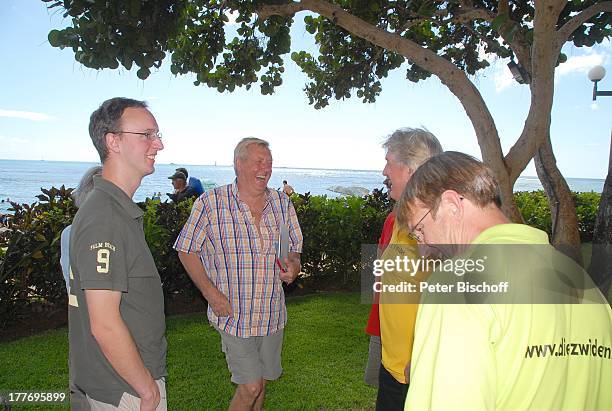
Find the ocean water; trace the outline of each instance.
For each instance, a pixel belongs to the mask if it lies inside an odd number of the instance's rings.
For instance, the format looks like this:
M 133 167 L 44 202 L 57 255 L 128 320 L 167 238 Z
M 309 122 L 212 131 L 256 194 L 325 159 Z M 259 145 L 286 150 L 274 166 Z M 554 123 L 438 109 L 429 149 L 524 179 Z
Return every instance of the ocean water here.
M 35 196 L 41 193 L 40 188 L 60 187 L 63 183 L 66 187 L 76 187 L 83 173 L 95 163 L 15 160 L 0 160 L 0 212 L 5 212 L 10 206 L 7 199 L 21 203 L 31 203 L 37 200 Z M 384 178 L 380 171 L 287 168 L 274 168 L 269 184 L 273 188 L 282 187 L 282 181 L 287 180 L 298 193 L 309 192 L 314 195 L 325 195 L 336 198 L 339 194 L 328 190 L 336 186 L 348 187 L 353 186 L 363 187 L 369 190 L 382 187 Z M 173 174 L 176 167 L 184 166 L 181 164 L 156 164 L 154 173 L 144 178 L 134 197 L 135 201 L 141 201 L 161 191 L 163 200 L 169 198 L 164 194 L 172 191 L 171 181 L 167 177 Z M 211 187 L 232 182 L 235 176 L 232 166 L 191 165 L 186 167 L 190 175 L 201 179 L 205 186 Z M 567 178 L 570 188 L 575 191 L 589 191 L 602 192 L 604 179 Z M 529 191 L 541 189 L 542 187 L 537 177 L 520 177 L 515 185 L 515 191 Z

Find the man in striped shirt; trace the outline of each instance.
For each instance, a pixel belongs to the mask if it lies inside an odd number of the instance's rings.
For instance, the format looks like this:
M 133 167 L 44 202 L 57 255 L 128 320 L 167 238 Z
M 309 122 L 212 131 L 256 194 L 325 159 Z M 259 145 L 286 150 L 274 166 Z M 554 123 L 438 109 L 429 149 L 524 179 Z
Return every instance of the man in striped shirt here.
M 256 138 L 245 138 L 239 142 L 234 151 L 234 165 L 236 180 L 232 183 L 206 192 L 195 201 L 191 214 L 174 245 L 187 272 L 208 302 L 208 319 L 221 335 L 222 345 L 233 381 L 238 385 L 229 410 L 259 410 L 263 407 L 266 381 L 278 379 L 282 373 L 281 358 L 283 331 L 286 321 L 286 312 L 282 282 L 291 283 L 301 270 L 300 255 L 302 244 L 302 235 L 293 205 L 286 194 L 267 187 L 272 171 L 272 156 L 267 142 Z M 277 253 L 282 226 L 289 234 L 289 254 L 281 262 Z

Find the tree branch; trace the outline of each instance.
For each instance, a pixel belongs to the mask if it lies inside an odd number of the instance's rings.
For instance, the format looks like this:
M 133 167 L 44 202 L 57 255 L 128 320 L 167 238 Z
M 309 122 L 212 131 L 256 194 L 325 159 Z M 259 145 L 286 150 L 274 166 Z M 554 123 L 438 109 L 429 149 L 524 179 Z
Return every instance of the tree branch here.
M 505 166 L 498 132 L 493 118 L 480 93 L 464 72 L 452 63 L 434 52 L 398 35 L 375 26 L 359 18 L 336 5 L 324 0 L 302 0 L 299 4 L 294 3 L 282 6 L 263 6 L 259 9 L 267 16 L 271 15 L 271 11 L 285 15 L 306 9 L 325 17 L 352 34 L 380 47 L 403 56 L 415 64 L 437 76 L 459 100 L 471 121 L 474 127 L 484 161 L 493 169 L 501 184 L 505 187 L 512 187 L 508 183 L 508 173 Z M 504 198 L 503 201 L 512 204 L 512 198 Z
M 294 2 L 281 5 L 263 5 L 258 8 L 257 11 L 258 16 L 263 20 L 264 20 L 274 15 L 282 16 L 286 17 L 291 16 L 301 11 L 307 10 L 309 8 L 302 2 Z
M 508 13 L 509 15 L 509 4 L 508 0 L 500 0 L 498 6 L 498 15 L 505 14 L 503 13 Z
M 585 9 L 573 17 L 561 27 L 558 31 L 555 42 L 557 47 L 560 49 L 574 31 L 584 23 L 597 14 L 603 12 L 612 12 L 612 1 L 605 1 L 593 5 Z
M 498 30 L 500 36 L 508 45 L 515 55 L 520 65 L 531 75 L 531 66 L 530 47 L 529 43 L 526 39 L 523 27 L 518 23 L 514 21 L 510 18 L 510 9 L 508 0 L 500 0 L 499 2 L 497 15 L 507 14 L 507 20 Z M 507 34 L 512 32 L 514 28 L 514 34 L 511 39 Z
M 473 8 L 475 9 L 467 9 L 457 13 L 458 15 L 451 20 L 460 23 L 464 23 L 472 21 L 478 19 L 490 21 L 494 18 L 489 12 L 483 9 L 479 9 Z
M 557 33 L 555 29 L 559 16 L 565 4 L 564 0 L 539 0 L 536 4 L 534 19 L 534 29 L 533 42 L 529 50 L 531 62 L 530 66 L 532 81 L 530 85 L 531 93 L 530 109 L 521 135 L 508 152 L 504 159 L 510 175 L 511 181 L 515 181 L 533 156 L 537 148 L 549 138 L 554 87 L 554 72 L 560 49 L 556 49 L 553 44 Z
M 414 26 L 415 26 L 426 21 L 428 21 L 428 19 L 424 18 L 416 18 L 418 19 L 413 19 L 406 22 L 400 29 L 396 31 L 396 34 L 401 36 L 401 35 Z

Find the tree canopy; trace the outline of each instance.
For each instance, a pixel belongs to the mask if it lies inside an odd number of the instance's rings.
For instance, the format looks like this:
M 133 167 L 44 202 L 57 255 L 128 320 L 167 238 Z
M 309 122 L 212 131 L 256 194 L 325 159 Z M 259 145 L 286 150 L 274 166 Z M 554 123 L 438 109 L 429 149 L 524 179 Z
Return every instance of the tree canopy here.
M 317 49 L 315 53 L 304 50 L 292 52 L 291 58 L 309 78 L 304 90 L 314 108 L 326 107 L 330 98 L 342 99 L 354 94 L 365 102 L 373 102 L 381 92 L 383 79 L 392 70 L 406 67 L 406 80 L 416 82 L 435 74 L 459 100 L 473 125 L 484 161 L 493 169 L 499 181 L 505 212 L 514 219 L 521 219 L 512 197 L 512 186 L 534 155 L 538 173 L 548 193 L 556 225 L 563 238 L 558 241 L 575 244 L 579 240 L 575 211 L 567 185 L 557 167 L 552 148 L 550 128 L 555 68 L 567 59 L 560 50 L 568 41 L 578 47 L 595 45 L 612 35 L 612 1 L 580 0 L 497 1 L 487 0 L 367 0 L 85 0 L 43 0 L 51 8 L 62 8 L 66 17 L 71 17 L 71 27 L 49 32 L 49 42 L 56 47 L 72 47 L 78 62 L 95 69 L 138 66 L 138 77 L 144 79 L 169 56 L 172 74 L 196 74 L 196 85 L 203 84 L 221 91 L 259 85 L 263 94 L 271 94 L 282 82 L 285 55 L 291 52 L 290 28 L 297 14 L 302 12 L 306 30 L 313 35 Z M 495 122 L 482 96 L 469 77 L 489 66 L 492 57 L 509 58 L 530 90 L 531 102 L 523 130 L 507 153 L 503 153 Z
M 136 65 L 140 79 L 146 79 L 153 68 L 159 68 L 166 56 L 171 55 L 171 70 L 173 74 L 195 73 L 197 77 L 196 85 L 205 84 L 223 91 L 259 83 L 263 94 L 271 94 L 280 83 L 284 64 L 282 56 L 290 52 L 290 29 L 295 13 L 306 10 L 321 14 L 307 14 L 304 18 L 307 31 L 315 36 L 319 54 L 315 56 L 305 51 L 295 52 L 291 57 L 312 80 L 305 89 L 309 99 L 318 108 L 325 106 L 330 97 L 343 98 L 355 93 L 366 102 L 373 102 L 381 90 L 380 80 L 407 61 L 406 79 L 416 82 L 429 77 L 431 72 L 389 47 L 374 44 L 365 36 L 340 26 L 334 16 L 355 17 L 351 23 L 379 29 L 395 37 L 401 37 L 447 60 L 470 75 L 489 66 L 490 56 L 511 57 L 523 53 L 522 60 L 529 63 L 528 51 L 533 39 L 534 4 L 529 1 L 434 1 L 426 0 L 404 1 L 282 1 L 128 0 L 124 1 L 92 0 L 44 0 L 49 8 L 64 7 L 64 16 L 72 18 L 72 27 L 49 32 L 49 43 L 55 47 L 74 49 L 76 60 L 93 69 L 117 69 L 120 65 L 129 70 Z M 567 33 L 567 40 L 578 46 L 591 46 L 611 35 L 611 13 L 602 13 L 605 3 L 594 0 L 576 1 L 566 2 L 555 23 L 558 30 L 580 13 L 591 8 L 590 16 Z M 235 14 L 236 36 L 226 36 L 225 26 Z M 530 64 L 523 64 L 524 69 L 530 70 Z M 522 47 L 513 49 L 510 42 Z M 561 54 L 559 62 L 565 61 L 565 56 Z

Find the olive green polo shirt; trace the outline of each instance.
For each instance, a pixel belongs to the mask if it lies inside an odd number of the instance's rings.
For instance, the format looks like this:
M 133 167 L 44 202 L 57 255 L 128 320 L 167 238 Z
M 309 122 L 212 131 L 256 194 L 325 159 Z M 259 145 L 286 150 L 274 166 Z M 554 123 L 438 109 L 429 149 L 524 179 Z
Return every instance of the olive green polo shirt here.
M 143 228 L 143 211 L 117 186 L 101 177 L 94 177 L 94 188 L 78 211 L 73 222 L 70 243 L 70 278 L 71 292 L 69 302 L 70 371 L 76 385 L 94 399 L 117 406 L 124 392 L 139 396 L 116 372 L 106 358 L 91 333 L 87 303 L 84 289 L 101 289 L 121 291 L 120 313 L 134 340 L 142 360 L 155 380 L 166 375 L 166 350 L 164 304 L 161 280 L 145 238 Z

